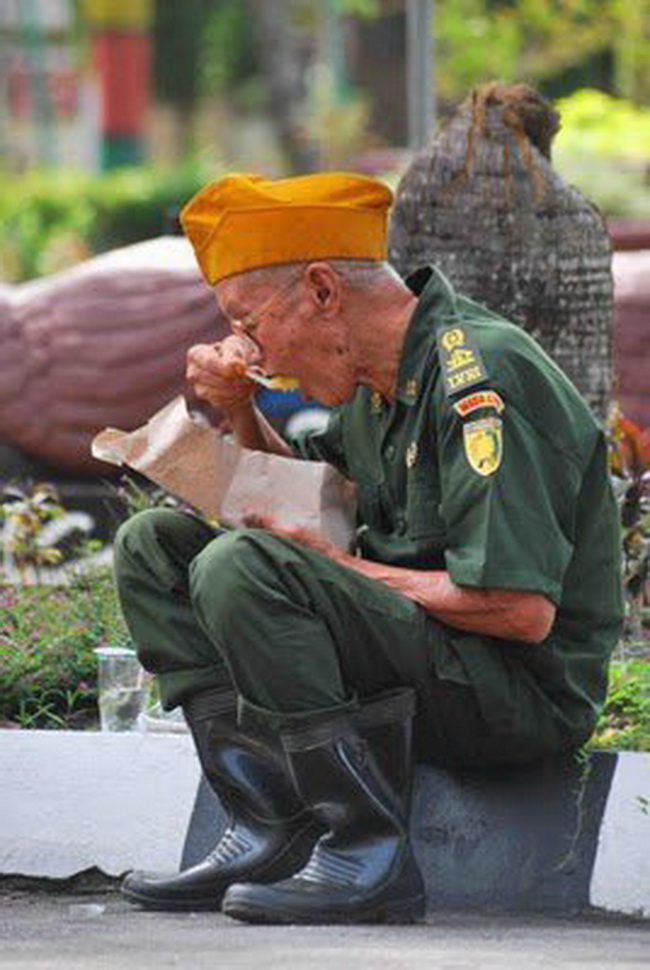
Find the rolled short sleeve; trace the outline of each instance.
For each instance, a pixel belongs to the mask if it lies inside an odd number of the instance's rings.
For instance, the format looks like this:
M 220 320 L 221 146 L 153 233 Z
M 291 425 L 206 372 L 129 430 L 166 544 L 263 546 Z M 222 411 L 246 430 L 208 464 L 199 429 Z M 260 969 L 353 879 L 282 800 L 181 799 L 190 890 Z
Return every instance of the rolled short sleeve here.
M 582 476 L 580 455 L 561 449 L 521 412 L 507 404 L 502 414 L 491 408 L 462 419 L 448 403 L 443 409 L 440 437 L 441 513 L 446 524 L 448 541 L 445 558 L 448 571 L 453 581 L 461 585 L 541 592 L 558 604 L 561 600 L 563 580 L 574 550 L 575 509 Z

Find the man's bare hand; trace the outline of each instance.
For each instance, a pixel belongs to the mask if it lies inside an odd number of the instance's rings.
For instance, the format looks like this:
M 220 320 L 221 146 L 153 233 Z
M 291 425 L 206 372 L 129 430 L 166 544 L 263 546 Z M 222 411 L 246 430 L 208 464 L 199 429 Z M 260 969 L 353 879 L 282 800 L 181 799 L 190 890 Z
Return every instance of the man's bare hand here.
M 228 412 L 234 410 L 250 401 L 257 385 L 246 376 L 246 369 L 252 362 L 250 345 L 234 334 L 222 341 L 211 345 L 201 344 L 191 347 L 187 354 L 186 377 L 197 397 L 206 401 L 216 408 Z
M 251 513 L 244 516 L 244 524 L 251 528 L 258 528 L 267 530 L 280 537 L 288 539 L 322 554 L 333 560 L 346 565 L 352 557 L 315 531 L 301 527 L 280 527 L 272 516 Z

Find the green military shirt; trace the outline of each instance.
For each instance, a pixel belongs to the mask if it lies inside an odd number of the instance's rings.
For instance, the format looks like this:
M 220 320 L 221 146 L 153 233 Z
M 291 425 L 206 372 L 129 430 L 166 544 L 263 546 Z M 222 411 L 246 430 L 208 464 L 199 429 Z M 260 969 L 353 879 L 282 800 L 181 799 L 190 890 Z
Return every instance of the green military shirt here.
M 325 430 L 295 442 L 299 455 L 332 463 L 359 485 L 359 553 L 370 559 L 416 569 L 445 569 L 456 584 L 473 587 L 534 591 L 546 595 L 558 608 L 551 634 L 540 646 L 451 632 L 449 664 L 477 689 L 487 720 L 496 725 L 506 717 L 517 718 L 517 679 L 522 676 L 533 682 L 543 705 L 552 705 L 572 738 L 588 737 L 606 692 L 608 658 L 619 637 L 622 614 L 618 517 L 608 477 L 605 437 L 577 390 L 534 340 L 521 329 L 457 293 L 439 271 L 427 267 L 407 282 L 421 296 L 408 328 L 400 362 L 396 399 L 390 404 L 363 386 L 349 403 L 334 411 Z

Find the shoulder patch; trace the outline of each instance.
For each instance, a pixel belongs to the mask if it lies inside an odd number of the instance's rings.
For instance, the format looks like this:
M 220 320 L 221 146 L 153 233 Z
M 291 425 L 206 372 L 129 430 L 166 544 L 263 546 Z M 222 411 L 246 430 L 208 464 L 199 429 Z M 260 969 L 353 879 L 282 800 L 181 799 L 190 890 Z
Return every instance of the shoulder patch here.
M 488 375 L 481 358 L 478 348 L 467 331 L 466 326 L 458 325 L 441 330 L 437 335 L 437 344 L 445 387 L 447 396 L 451 396 L 464 389 L 485 381 Z
M 461 417 L 465 417 L 469 414 L 478 409 L 485 408 L 490 408 L 496 410 L 499 414 L 503 412 L 505 408 L 505 404 L 500 396 L 496 391 L 488 390 L 474 392 L 453 403 L 453 408 Z
M 503 451 L 502 420 L 495 416 L 471 421 L 463 426 L 463 436 L 465 455 L 472 469 L 480 475 L 485 477 L 494 473 L 500 467 Z

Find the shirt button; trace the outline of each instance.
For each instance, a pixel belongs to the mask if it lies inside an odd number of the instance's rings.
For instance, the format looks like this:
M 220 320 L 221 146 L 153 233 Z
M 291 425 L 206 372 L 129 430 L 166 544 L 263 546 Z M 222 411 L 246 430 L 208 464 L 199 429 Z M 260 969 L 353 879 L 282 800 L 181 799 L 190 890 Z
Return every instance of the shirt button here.
M 388 461 L 393 461 L 395 454 L 396 450 L 393 445 L 388 445 L 385 450 L 385 456 Z

